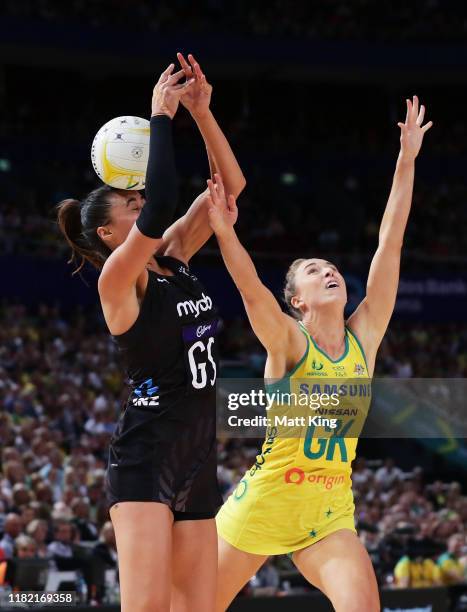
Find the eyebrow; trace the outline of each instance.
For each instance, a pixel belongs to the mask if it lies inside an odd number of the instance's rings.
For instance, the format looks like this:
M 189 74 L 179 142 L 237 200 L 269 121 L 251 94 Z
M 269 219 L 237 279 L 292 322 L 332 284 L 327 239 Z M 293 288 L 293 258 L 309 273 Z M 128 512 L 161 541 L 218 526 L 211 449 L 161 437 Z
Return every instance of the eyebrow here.
M 326 265 L 332 266 L 332 267 L 337 270 L 337 267 L 333 263 L 326 261 L 323 263 Z M 315 262 L 311 262 L 305 266 L 305 271 L 308 267 L 312 266 L 316 266 L 319 265 Z

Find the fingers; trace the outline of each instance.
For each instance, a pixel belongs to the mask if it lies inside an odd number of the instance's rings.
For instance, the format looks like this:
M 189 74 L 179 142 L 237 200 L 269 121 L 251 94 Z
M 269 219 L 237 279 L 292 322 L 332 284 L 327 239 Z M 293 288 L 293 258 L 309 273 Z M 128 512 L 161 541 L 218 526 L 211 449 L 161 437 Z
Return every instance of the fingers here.
M 178 52 L 177 55 L 178 60 L 182 69 L 184 70 L 185 76 L 188 79 L 192 77 L 193 75 L 193 70 L 184 57 L 182 53 Z
M 208 178 L 207 183 L 209 189 L 210 195 L 211 200 L 214 207 L 219 204 L 219 199 L 217 191 L 215 186 L 212 180 Z
M 181 52 L 177 52 L 177 58 L 179 62 L 182 69 L 186 71 L 192 72 L 192 68 L 191 67 L 188 63 L 184 56 Z
M 192 78 L 187 81 L 184 83 L 173 86 L 173 90 L 183 90 L 182 95 L 195 84 L 196 80 L 196 79 L 192 77 Z
M 419 113 L 419 102 L 418 98 L 415 94 L 413 97 L 412 109 L 412 113 L 411 118 L 414 123 Z
M 211 216 L 216 210 L 216 208 L 211 195 L 209 194 L 207 197 L 208 211 L 208 215 Z
M 410 117 L 412 108 L 412 104 L 410 100 L 411 99 L 406 99 L 407 110 L 406 114 L 405 123 L 408 124 Z
M 397 122 L 399 123 L 397 124 L 399 128 L 404 129 L 406 126 L 406 124 L 401 122 Z
M 185 76 L 185 72 L 183 69 L 168 77 L 167 82 L 167 84 L 171 86 L 176 84 L 181 78 Z
M 419 114 L 418 115 L 416 122 L 417 125 L 420 126 L 422 125 L 425 114 L 425 106 L 423 105 L 421 105 Z
M 419 101 L 418 96 L 414 95 L 412 100 L 406 98 L 407 110 L 405 122 L 405 127 L 417 125 L 415 126 L 421 127 L 425 116 L 426 109 L 424 105 L 419 106 Z M 398 123 L 398 127 L 402 127 L 404 124 Z M 432 124 L 430 121 L 430 128 Z M 427 128 L 425 125 L 423 129 Z
M 207 183 L 209 188 L 210 194 L 215 204 L 219 204 L 226 201 L 226 197 L 225 190 L 221 175 L 215 172 L 214 176 L 214 180 L 208 179 Z
M 229 211 L 233 213 L 237 210 L 236 200 L 235 198 L 231 193 L 228 197 L 227 203 Z
M 162 73 L 159 79 L 158 83 L 163 83 L 166 81 L 167 81 L 175 66 L 172 62 Z
M 195 74 L 197 78 L 201 80 L 201 79 L 205 78 L 203 73 L 198 62 L 197 62 L 192 54 L 188 54 L 188 58 Z
M 421 128 L 422 132 L 424 133 L 430 129 L 433 125 L 433 121 L 429 121 L 426 125 Z
M 225 199 L 225 193 L 224 186 L 221 175 L 217 173 L 214 174 L 215 186 L 216 184 L 218 194 L 221 199 Z

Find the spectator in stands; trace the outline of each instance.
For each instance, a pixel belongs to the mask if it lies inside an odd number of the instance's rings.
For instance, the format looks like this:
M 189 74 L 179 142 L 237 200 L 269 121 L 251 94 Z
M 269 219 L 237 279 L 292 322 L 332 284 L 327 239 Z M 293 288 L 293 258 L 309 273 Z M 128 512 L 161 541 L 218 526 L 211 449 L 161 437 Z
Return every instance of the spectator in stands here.
M 403 476 L 403 472 L 396 466 L 393 458 L 389 457 L 385 461 L 383 466 L 376 471 L 375 477 L 376 481 L 383 484 L 383 488 L 386 490 L 390 489 L 396 482 L 402 480 Z
M 453 535 L 449 538 L 447 551 L 438 558 L 437 563 L 440 571 L 442 584 L 448 585 L 459 583 L 464 581 L 464 567 L 460 560 L 465 543 L 465 536 L 459 533 Z
M 394 568 L 394 586 L 398 588 L 414 588 L 436 586 L 441 585 L 441 572 L 429 553 L 433 552 L 426 549 L 414 540 L 407 541 L 406 554 L 401 557 Z
M 111 521 L 107 521 L 102 528 L 99 535 L 99 542 L 93 547 L 93 556 L 98 557 L 105 565 L 109 569 L 117 569 L 117 551 L 114 530 Z
M 7 571 L 8 567 L 8 562 L 5 556 L 4 552 L 2 548 L 0 548 L 0 587 L 1 587 L 5 584 Z
M 6 517 L 4 527 L 4 533 L 3 537 L 0 541 L 0 548 L 2 549 L 7 560 L 13 558 L 14 552 L 15 540 L 21 532 L 22 524 L 20 516 L 15 513 L 9 513 Z
M 20 559 L 24 559 L 33 558 L 37 556 L 37 545 L 34 539 L 27 535 L 21 534 L 16 538 L 15 543 L 15 554 L 14 556 Z
M 117 553 L 115 537 L 113 526 L 111 522 L 107 521 L 103 526 L 99 535 L 99 541 L 94 547 L 92 551 L 93 581 L 95 597 L 100 603 L 104 598 L 106 593 L 106 571 L 111 569 L 118 573 Z
M 34 519 L 26 528 L 27 535 L 31 537 L 35 541 L 36 545 L 37 557 L 45 558 L 49 556 L 48 547 L 47 549 L 46 540 L 48 532 L 48 528 L 47 521 L 40 519 Z
M 431 558 L 424 557 L 416 554 L 412 555 L 406 554 L 399 560 L 394 569 L 394 586 L 398 588 L 415 588 L 437 586 L 441 584 L 441 577 L 439 568 Z
M 30 492 L 24 483 L 17 482 L 13 487 L 12 492 L 12 506 L 11 510 L 15 512 L 20 513 L 23 506 L 28 505 L 32 501 Z
M 366 467 L 366 461 L 364 457 L 358 456 L 354 461 L 352 468 L 352 481 L 356 486 L 363 485 L 373 480 L 373 471 Z
M 79 531 L 81 541 L 93 541 L 98 539 L 98 531 L 94 523 L 91 522 L 89 518 L 90 512 L 90 508 L 88 500 L 84 498 L 77 497 L 72 500 L 71 506 L 74 516 L 72 520 L 73 523 Z
M 22 505 L 20 509 L 21 511 L 21 518 L 23 529 L 25 531 L 30 522 L 34 520 L 37 516 L 37 507 L 30 503 L 26 505 Z
M 54 536 L 53 541 L 49 544 L 47 548 L 49 556 L 54 559 L 57 565 L 58 569 L 75 569 L 75 563 L 64 562 L 65 560 L 72 561 L 74 556 L 74 552 L 72 542 L 72 527 L 70 521 L 63 519 L 54 520 Z

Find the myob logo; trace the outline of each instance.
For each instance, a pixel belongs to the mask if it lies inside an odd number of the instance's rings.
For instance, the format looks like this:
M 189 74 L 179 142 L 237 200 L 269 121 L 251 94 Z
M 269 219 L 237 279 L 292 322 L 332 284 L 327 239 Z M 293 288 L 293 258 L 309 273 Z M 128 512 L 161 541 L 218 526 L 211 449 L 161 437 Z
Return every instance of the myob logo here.
M 202 293 L 202 298 L 196 301 L 189 300 L 182 302 L 177 302 L 177 312 L 179 317 L 185 316 L 190 313 L 195 315 L 195 319 L 199 316 L 200 312 L 205 312 L 212 309 L 212 301 L 210 297 Z

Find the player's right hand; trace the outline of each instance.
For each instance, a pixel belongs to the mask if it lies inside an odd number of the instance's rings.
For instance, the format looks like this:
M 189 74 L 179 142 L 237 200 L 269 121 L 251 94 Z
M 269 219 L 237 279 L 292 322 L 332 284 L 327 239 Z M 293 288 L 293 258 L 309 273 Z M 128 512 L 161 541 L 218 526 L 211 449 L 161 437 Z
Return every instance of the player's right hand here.
M 216 173 L 213 180 L 207 180 L 209 190 L 208 203 L 208 211 L 209 223 L 216 236 L 220 236 L 230 231 L 237 221 L 238 215 L 238 210 L 235 198 L 233 195 L 226 196 L 224 187 L 221 176 Z
M 180 79 L 186 75 L 183 69 L 173 74 L 174 65 L 172 62 L 168 67 L 161 75 L 153 90 L 151 116 L 162 114 L 168 115 L 172 119 L 175 115 L 177 111 L 181 96 L 195 84 L 195 78 L 191 78 L 184 83 L 179 84 Z

